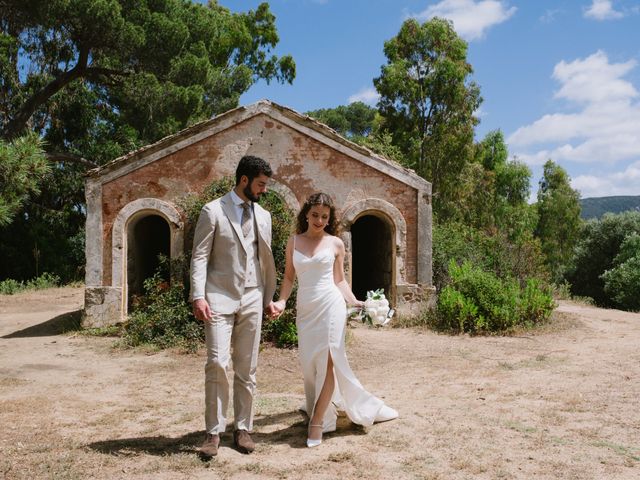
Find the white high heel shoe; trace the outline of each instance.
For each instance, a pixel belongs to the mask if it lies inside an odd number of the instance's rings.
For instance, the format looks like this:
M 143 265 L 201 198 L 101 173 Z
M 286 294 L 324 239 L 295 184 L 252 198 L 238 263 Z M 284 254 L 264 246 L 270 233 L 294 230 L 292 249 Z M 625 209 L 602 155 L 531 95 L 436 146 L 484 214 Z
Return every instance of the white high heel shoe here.
M 374 423 L 377 423 L 389 421 L 398 418 L 399 414 L 396 410 L 386 405 L 383 405 L 380 410 L 377 414 L 374 420 Z
M 322 437 L 319 439 L 315 439 L 307 438 L 307 448 L 311 448 L 319 446 L 322 442 Z M 323 427 L 323 425 L 321 424 L 309 424 L 309 429 L 312 427 Z

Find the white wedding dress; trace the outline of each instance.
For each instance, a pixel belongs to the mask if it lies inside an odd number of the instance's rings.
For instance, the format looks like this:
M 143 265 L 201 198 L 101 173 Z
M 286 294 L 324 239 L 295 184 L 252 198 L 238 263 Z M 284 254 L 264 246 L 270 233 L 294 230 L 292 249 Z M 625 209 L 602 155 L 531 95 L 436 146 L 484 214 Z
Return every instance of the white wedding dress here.
M 348 363 L 345 347 L 345 331 L 347 316 L 347 310 L 345 300 L 334 282 L 333 271 L 335 255 L 331 248 L 325 248 L 319 251 L 312 257 L 308 257 L 296 250 L 294 243 L 293 262 L 298 279 L 297 306 L 297 316 L 296 323 L 298 335 L 299 356 L 304 378 L 304 387 L 306 399 L 306 411 L 310 418 L 326 377 L 328 354 L 332 357 L 336 382 L 333 396 L 323 420 L 323 432 L 335 431 L 338 410 L 344 411 L 353 423 L 368 426 L 380 420 L 380 411 L 394 411 L 385 406 L 383 401 L 366 391 L 355 376 Z

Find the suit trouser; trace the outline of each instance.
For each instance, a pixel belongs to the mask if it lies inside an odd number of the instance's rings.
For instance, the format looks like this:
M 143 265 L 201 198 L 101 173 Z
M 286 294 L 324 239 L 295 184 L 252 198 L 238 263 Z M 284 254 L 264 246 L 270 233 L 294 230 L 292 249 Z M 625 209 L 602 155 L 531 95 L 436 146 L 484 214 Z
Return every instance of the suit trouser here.
M 207 351 L 207 360 L 205 366 L 205 421 L 207 433 L 218 434 L 225 431 L 227 422 L 226 417 L 229 395 L 229 381 L 226 373 L 231 359 L 233 363 L 234 375 L 233 387 L 234 423 L 235 429 L 251 431 L 253 426 L 253 399 L 256 388 L 256 374 L 263 308 L 263 293 L 260 287 L 246 288 L 236 312 L 229 314 L 213 313 L 213 318 L 205 324 L 205 336 Z

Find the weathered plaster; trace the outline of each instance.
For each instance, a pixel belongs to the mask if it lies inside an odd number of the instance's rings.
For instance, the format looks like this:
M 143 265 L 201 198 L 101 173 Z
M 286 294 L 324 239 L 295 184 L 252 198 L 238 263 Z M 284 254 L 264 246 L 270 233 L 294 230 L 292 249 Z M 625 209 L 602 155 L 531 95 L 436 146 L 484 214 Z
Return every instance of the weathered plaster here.
M 126 243 L 127 225 L 141 215 L 155 213 L 163 216 L 172 228 L 171 255 L 184 251 L 183 228 L 176 206 L 186 196 L 200 192 L 213 181 L 234 174 L 237 163 L 242 156 L 248 154 L 260 156 L 270 163 L 274 171 L 271 188 L 282 196 L 290 209 L 296 213 L 309 194 L 322 190 L 332 196 L 339 211 L 343 211 L 343 222 L 351 223 L 362 213 L 376 214 L 392 225 L 397 247 L 392 271 L 395 277 L 398 301 L 410 285 L 431 285 L 431 185 L 413 172 L 339 136 L 336 132 L 314 120 L 289 109 L 267 101 L 262 101 L 246 107 L 241 107 L 191 127 L 115 160 L 103 167 L 90 172 L 87 179 L 87 283 L 100 302 L 118 301 L 121 317 L 125 314 L 126 284 Z M 350 268 L 350 235 L 347 228 L 343 236 L 348 252 L 345 267 Z
M 99 286 L 103 284 L 103 275 L 102 265 L 103 253 L 102 230 L 102 190 L 100 182 L 88 179 L 85 186 L 85 193 L 87 210 L 87 214 L 85 230 L 85 255 L 86 259 L 85 280 L 85 286 Z

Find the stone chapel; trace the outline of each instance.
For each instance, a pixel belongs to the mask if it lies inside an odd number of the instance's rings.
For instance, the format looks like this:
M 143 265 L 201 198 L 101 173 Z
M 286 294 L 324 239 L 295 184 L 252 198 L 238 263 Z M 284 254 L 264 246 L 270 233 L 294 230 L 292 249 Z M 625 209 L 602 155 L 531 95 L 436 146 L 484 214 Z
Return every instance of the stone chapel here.
M 393 307 L 401 309 L 432 295 L 432 225 L 431 184 L 410 170 L 344 138 L 328 127 L 306 116 L 272 102 L 264 100 L 248 106 L 239 107 L 132 152 L 88 173 L 86 180 L 87 219 L 86 224 L 86 282 L 84 326 L 97 327 L 118 323 L 126 319 L 132 294 L 141 293 L 142 281 L 155 272 L 158 253 L 174 258 L 191 249 L 185 242 L 184 216 L 179 207 L 180 201 L 188 195 L 201 192 L 216 179 L 234 175 L 237 163 L 244 154 L 260 156 L 271 164 L 273 171 L 270 189 L 276 191 L 295 215 L 309 194 L 319 191 L 327 192 L 334 199 L 347 252 L 345 271 L 356 296 L 363 299 L 367 290 L 383 287 Z

